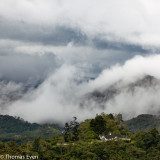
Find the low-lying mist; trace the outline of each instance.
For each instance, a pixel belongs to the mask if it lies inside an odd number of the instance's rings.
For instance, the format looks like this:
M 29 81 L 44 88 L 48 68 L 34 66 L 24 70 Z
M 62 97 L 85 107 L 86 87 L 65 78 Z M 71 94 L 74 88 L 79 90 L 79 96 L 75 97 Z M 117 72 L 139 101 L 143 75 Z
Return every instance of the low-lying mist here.
M 63 124 L 74 116 L 77 116 L 78 120 L 83 121 L 84 119 L 94 117 L 98 113 L 104 112 L 107 113 L 122 113 L 124 119 L 128 119 L 143 113 L 156 114 L 160 114 L 160 55 L 146 56 L 148 57 L 137 56 L 127 61 L 122 65 L 116 65 L 106 69 L 94 80 L 85 80 L 84 78 L 86 75 L 79 69 L 72 65 L 64 64 L 50 75 L 45 81 L 36 88 L 28 90 L 27 92 L 18 98 L 1 108 L 0 112 L 3 114 L 7 114 L 15 116 L 19 116 L 30 122 L 36 122 L 40 123 L 51 122 Z M 12 85 L 4 85 L 1 87 L 6 93 L 12 90 L 17 90 L 23 88 L 20 84 L 16 84 L 12 83 Z

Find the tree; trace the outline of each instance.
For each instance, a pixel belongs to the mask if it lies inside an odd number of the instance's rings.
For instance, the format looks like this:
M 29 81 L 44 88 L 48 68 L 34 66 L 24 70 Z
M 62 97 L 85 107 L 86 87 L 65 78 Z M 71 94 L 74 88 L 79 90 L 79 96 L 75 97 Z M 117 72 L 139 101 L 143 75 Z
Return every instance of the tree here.
M 70 123 L 65 123 L 64 131 L 65 129 L 64 134 L 64 140 L 67 142 L 71 141 L 69 140 L 76 141 L 78 140 L 79 130 L 78 132 L 79 123 L 77 122 L 77 118 L 75 117 L 73 117 L 73 121 L 68 122 Z
M 65 129 L 64 134 L 64 138 L 65 142 L 68 142 L 70 139 L 70 129 L 71 131 L 69 123 L 65 123 L 64 131 Z
M 110 119 L 114 120 L 114 118 L 113 114 L 109 113 L 111 114 L 108 115 Z
M 159 133 L 156 128 L 154 128 L 150 130 L 145 136 L 143 140 L 145 144 L 146 148 L 155 147 L 157 146 L 160 141 L 160 138 Z
M 39 137 L 37 138 L 33 141 L 32 147 L 32 151 L 37 152 L 39 153 L 41 148 L 40 147 L 40 139 L 42 138 Z
M 79 124 L 76 120 L 78 119 L 76 117 L 72 117 L 74 118 L 73 122 L 72 120 L 70 124 L 71 125 L 72 133 L 72 141 L 77 141 L 78 139 L 79 131 L 78 130 Z
M 152 147 L 157 147 L 160 142 L 160 136 L 158 132 L 154 127 L 153 129 L 148 132 L 144 131 L 143 131 L 136 133 L 134 137 L 133 136 L 133 141 L 134 139 L 137 146 L 138 147 L 142 148 L 146 150 Z
M 101 115 L 97 115 L 94 120 L 93 118 L 90 123 L 90 126 L 93 131 L 98 134 L 103 134 L 101 133 L 105 132 L 106 128 L 106 122 L 102 116 Z
M 122 114 L 119 114 L 115 116 L 116 120 L 117 123 L 120 124 L 121 124 L 122 120 L 123 122 L 122 118 Z

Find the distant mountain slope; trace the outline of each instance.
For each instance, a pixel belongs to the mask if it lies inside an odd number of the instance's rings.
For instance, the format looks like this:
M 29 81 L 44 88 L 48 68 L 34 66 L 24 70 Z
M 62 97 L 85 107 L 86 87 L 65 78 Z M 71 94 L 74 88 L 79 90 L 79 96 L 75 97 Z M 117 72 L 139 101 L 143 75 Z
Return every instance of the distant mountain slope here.
M 87 107 L 90 109 L 104 110 L 104 112 L 113 113 L 119 113 L 123 114 L 124 119 L 129 119 L 136 116 L 140 114 L 154 114 L 159 112 L 160 113 L 159 103 L 160 91 L 160 79 L 150 75 L 144 75 L 131 80 L 131 78 L 128 82 L 123 80 L 117 80 L 116 82 L 109 84 L 105 85 L 102 87 L 98 87 L 93 90 L 92 90 L 84 96 L 82 98 L 80 105 L 83 108 Z
M 145 88 L 154 87 L 155 85 L 159 85 L 160 87 L 160 80 L 152 76 L 148 75 L 145 76 L 132 83 L 127 84 L 123 84 L 122 81 L 119 81 L 114 84 L 113 84 L 105 89 L 105 85 L 103 89 L 102 88 L 98 90 L 98 89 L 86 95 L 87 100 L 89 100 L 91 99 L 97 102 L 102 103 L 100 102 L 105 102 L 113 98 L 117 95 L 127 90 L 128 92 L 132 92 L 133 93 L 137 88 L 137 87 L 141 88 Z
M 145 114 L 141 114 L 143 115 L 140 115 L 136 117 L 126 121 L 124 123 L 127 127 L 127 128 L 133 132 L 144 130 L 149 130 L 153 128 L 157 128 L 159 131 L 160 127 L 160 116 Z
M 32 139 L 38 136 L 45 138 L 51 137 L 56 135 L 60 135 L 61 133 L 62 128 L 55 124 L 46 124 L 42 125 L 35 123 L 30 123 L 18 117 L 14 117 L 7 115 L 0 115 L 0 141 L 8 141 L 16 139 L 21 140 L 26 139 L 26 141 L 28 137 L 28 139 Z

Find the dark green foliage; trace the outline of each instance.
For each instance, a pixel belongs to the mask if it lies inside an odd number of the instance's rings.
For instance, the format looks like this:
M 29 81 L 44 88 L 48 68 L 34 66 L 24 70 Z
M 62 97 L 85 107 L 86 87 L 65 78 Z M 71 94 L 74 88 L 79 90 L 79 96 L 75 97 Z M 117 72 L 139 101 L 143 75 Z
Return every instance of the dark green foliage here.
M 0 129 L 1 133 L 17 133 L 17 134 L 27 131 L 33 131 L 41 127 L 51 127 L 57 129 L 57 130 L 61 130 L 62 128 L 59 126 L 55 124 L 51 124 L 51 125 L 46 124 L 42 125 L 34 123 L 30 123 L 26 121 L 25 122 L 22 118 L 18 117 L 14 117 L 7 115 L 0 115 Z
M 135 118 L 133 118 L 130 120 L 125 121 L 124 123 L 127 127 L 129 129 L 133 132 L 144 130 L 149 130 L 153 128 L 155 128 L 160 129 L 160 117 L 158 116 L 146 114 L 141 114 L 143 115 L 140 115 Z
M 78 130 L 79 124 L 76 120 L 78 119 L 75 117 L 73 117 L 73 121 L 70 121 L 70 123 L 65 123 L 64 132 L 64 138 L 65 142 L 73 141 L 77 141 L 78 139 L 79 131 Z
M 76 117 L 72 117 L 75 119 L 72 121 L 71 121 L 72 135 L 72 141 L 77 141 L 78 139 L 79 131 L 78 130 L 79 124 L 76 120 L 78 119 Z
M 122 120 L 122 115 L 120 114 L 117 115 L 101 113 L 101 115 L 98 115 L 94 118 L 96 119 L 88 119 L 84 121 L 86 122 L 81 123 L 78 129 L 79 131 L 79 139 L 85 141 L 91 141 L 93 139 L 98 139 L 99 135 L 102 134 L 108 134 L 110 133 L 115 134 L 119 134 L 124 136 L 128 136 L 130 135 L 130 131 L 123 125 Z
M 113 114 L 109 113 L 111 114 L 108 115 L 110 119 L 114 120 L 114 118 Z
M 158 130 L 154 128 L 149 131 L 143 131 L 137 132 L 131 136 L 131 141 L 126 141 L 122 139 L 103 141 L 97 139 L 98 134 L 97 134 L 91 129 L 90 124 L 92 120 L 91 119 L 85 120 L 85 122 L 80 124 L 76 121 L 76 117 L 70 123 L 66 123 L 65 128 L 68 133 L 66 137 L 69 135 L 69 142 L 65 142 L 65 136 L 57 136 L 52 138 L 44 139 L 39 137 L 35 138 L 33 142 L 29 141 L 22 145 L 18 145 L 13 142 L 4 143 L 0 142 L 0 154 L 3 155 L 7 154 L 14 155 L 23 155 L 21 156 L 30 155 L 37 155 L 39 160 L 99 160 L 159 160 L 160 154 L 160 136 Z M 99 122 L 105 121 L 106 127 L 104 132 L 118 132 L 124 137 L 122 133 L 127 136 L 128 131 L 124 126 L 123 128 L 122 120 L 121 116 L 113 115 L 113 116 L 102 113 L 101 115 L 96 115 L 95 119 L 94 124 L 100 124 Z M 79 139 L 75 139 L 76 135 Z M 99 121 L 97 123 L 95 121 Z
M 106 130 L 106 122 L 102 116 L 101 115 L 97 115 L 94 120 L 93 118 L 90 123 L 90 128 L 97 134 L 101 134 L 105 132 Z
M 69 142 L 70 140 L 70 135 L 71 129 L 69 124 L 67 123 L 65 123 L 64 132 L 64 138 L 65 142 Z
M 14 117 L 6 115 L 0 115 L 0 129 L 1 133 L 16 133 L 18 134 L 23 132 L 27 130 L 30 131 L 32 131 L 38 128 L 39 126 L 39 125 L 35 123 L 31 124 L 31 123 L 25 121 L 19 117 Z
M 60 135 L 61 133 L 60 129 L 61 129 L 58 125 L 50 124 L 52 125 L 44 124 L 42 125 L 34 123 L 30 123 L 18 117 L 14 117 L 6 115 L 0 115 L 0 141 L 6 142 L 11 141 L 16 141 L 16 143 L 21 144 L 21 143 L 25 143 L 29 140 L 33 140 L 35 137 L 40 136 L 45 138 L 50 137 L 56 135 Z
M 148 132 L 146 131 L 142 131 L 135 134 L 132 139 L 136 142 L 135 143 L 137 146 L 138 147 L 142 148 L 146 150 L 152 147 L 159 147 L 160 141 L 160 136 L 158 131 L 154 128 Z
M 32 151 L 37 152 L 39 153 L 41 149 L 40 146 L 40 142 L 41 138 L 39 137 L 37 137 L 33 142 L 32 147 Z
M 92 141 L 90 140 L 94 139 L 98 138 L 98 136 L 92 129 L 91 131 L 90 124 L 91 120 L 87 119 L 87 120 L 84 121 L 86 122 L 81 123 L 78 129 L 79 131 L 79 139 L 85 141 Z

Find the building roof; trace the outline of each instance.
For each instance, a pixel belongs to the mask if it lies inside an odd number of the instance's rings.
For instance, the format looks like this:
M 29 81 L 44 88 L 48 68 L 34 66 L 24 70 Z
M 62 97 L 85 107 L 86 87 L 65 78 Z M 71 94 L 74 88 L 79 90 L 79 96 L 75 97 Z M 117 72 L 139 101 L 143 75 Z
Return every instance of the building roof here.
M 117 138 L 115 137 L 120 138 L 122 137 L 122 136 L 118 134 L 115 134 L 111 135 L 100 135 L 103 136 L 107 139 Z

